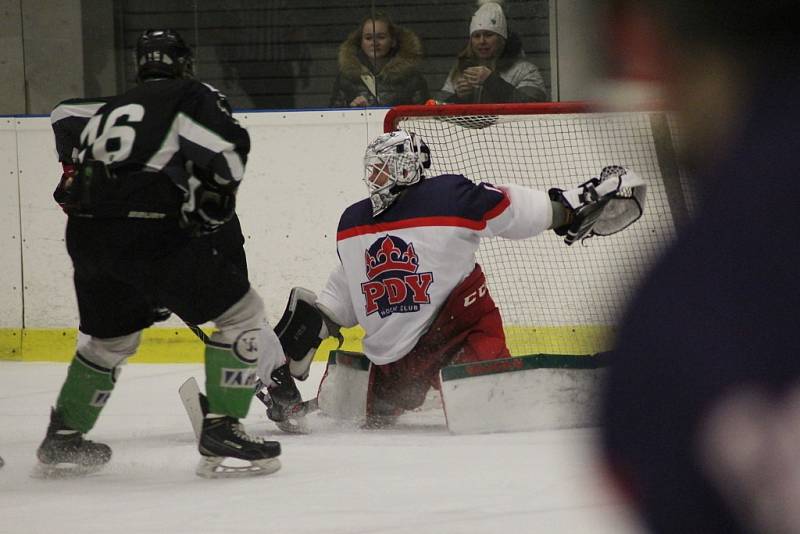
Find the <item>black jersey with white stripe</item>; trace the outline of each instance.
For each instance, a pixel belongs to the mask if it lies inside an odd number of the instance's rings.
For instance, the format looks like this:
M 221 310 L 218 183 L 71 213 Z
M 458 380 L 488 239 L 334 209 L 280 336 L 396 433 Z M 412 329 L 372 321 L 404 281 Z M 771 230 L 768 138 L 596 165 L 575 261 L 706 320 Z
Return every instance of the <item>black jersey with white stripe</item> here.
M 112 97 L 97 97 L 95 98 L 73 98 L 62 101 L 53 109 L 50 115 L 51 126 L 53 130 L 59 162 L 67 164 L 73 164 L 77 156 L 80 143 L 80 135 L 89 119 L 104 105 L 110 101 Z
M 138 210 L 162 211 L 178 205 L 191 174 L 219 189 L 235 189 L 242 179 L 250 145 L 248 133 L 233 117 L 229 106 L 223 95 L 210 86 L 194 80 L 161 79 L 144 82 L 124 94 L 110 98 L 87 122 L 80 135 L 78 162 L 103 161 L 119 185 L 120 198 L 112 199 L 114 203 L 125 203 Z

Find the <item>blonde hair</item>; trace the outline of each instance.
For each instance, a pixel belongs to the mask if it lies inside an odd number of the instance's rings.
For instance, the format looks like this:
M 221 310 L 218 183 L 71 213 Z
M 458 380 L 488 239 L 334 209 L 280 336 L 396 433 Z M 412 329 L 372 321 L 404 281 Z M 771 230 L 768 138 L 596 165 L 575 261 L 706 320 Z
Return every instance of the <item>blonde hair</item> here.
M 482 64 L 475 53 L 472 47 L 471 38 L 469 39 L 465 47 L 459 53 L 456 58 L 456 63 L 448 74 L 448 78 L 451 82 L 455 83 L 458 75 L 463 72 L 466 68 Z M 507 40 L 498 34 L 499 45 L 497 54 L 485 65 L 492 70 L 496 70 L 498 60 L 505 50 Z

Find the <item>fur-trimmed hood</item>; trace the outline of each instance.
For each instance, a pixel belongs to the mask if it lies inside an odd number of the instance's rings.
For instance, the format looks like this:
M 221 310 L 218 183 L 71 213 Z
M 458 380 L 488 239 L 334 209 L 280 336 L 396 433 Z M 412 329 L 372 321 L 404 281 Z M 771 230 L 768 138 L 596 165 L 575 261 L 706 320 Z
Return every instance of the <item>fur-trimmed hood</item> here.
M 423 48 L 420 38 L 412 31 L 398 26 L 397 44 L 385 66 L 375 75 L 380 75 L 387 80 L 400 80 L 408 76 L 420 63 L 423 57 Z M 353 80 L 359 80 L 364 70 L 371 71 L 370 62 L 361 49 L 361 30 L 357 29 L 351 33 L 345 41 L 340 45 L 338 55 L 338 63 L 340 72 L 343 77 Z

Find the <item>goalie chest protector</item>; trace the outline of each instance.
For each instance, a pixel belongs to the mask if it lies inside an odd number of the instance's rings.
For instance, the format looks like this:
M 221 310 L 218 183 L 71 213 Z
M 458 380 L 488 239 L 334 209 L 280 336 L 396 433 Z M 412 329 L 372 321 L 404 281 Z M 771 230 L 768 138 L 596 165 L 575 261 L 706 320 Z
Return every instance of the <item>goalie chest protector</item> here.
M 355 319 L 365 330 L 364 351 L 372 361 L 379 365 L 398 360 L 413 348 L 453 289 L 474 269 L 480 238 L 494 235 L 491 223 L 505 215 L 510 203 L 505 193 L 489 184 L 476 184 L 460 175 L 443 175 L 425 180 L 411 187 L 387 210 L 377 217 L 373 217 L 371 203 L 366 199 L 351 206 L 342 215 L 337 234 L 337 248 L 344 268 L 334 272 L 325 289 L 321 292 L 319 301 L 338 315 Z

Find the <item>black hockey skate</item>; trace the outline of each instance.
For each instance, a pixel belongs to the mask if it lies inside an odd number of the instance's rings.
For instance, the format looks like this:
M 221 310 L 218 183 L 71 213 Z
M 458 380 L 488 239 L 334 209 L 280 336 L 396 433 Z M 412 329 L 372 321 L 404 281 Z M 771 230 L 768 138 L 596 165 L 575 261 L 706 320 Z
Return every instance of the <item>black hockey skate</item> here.
M 266 441 L 246 433 L 238 419 L 228 416 L 206 415 L 203 420 L 198 448 L 202 458 L 196 470 L 197 475 L 206 478 L 226 478 L 265 475 L 280 470 L 281 464 L 278 457 L 281 453 L 280 443 L 276 441 Z M 201 395 L 201 403 L 204 413 L 207 413 L 206 398 Z M 235 464 L 223 464 L 227 459 L 232 459 Z
M 302 402 L 302 397 L 289 371 L 288 365 L 283 365 L 272 372 L 271 379 L 275 383 L 264 391 L 263 383 L 259 380 L 256 385 L 256 397 L 264 403 L 267 409 L 267 416 L 271 421 L 275 422 L 277 427 L 284 432 L 298 434 L 306 434 L 310 432 L 305 417 L 308 411 L 308 404 Z
M 108 445 L 84 439 L 82 433 L 66 426 L 58 412 L 53 408 L 46 436 L 37 451 L 39 463 L 33 475 L 42 478 L 64 478 L 85 475 L 99 471 L 110 460 L 112 453 L 111 449 Z

